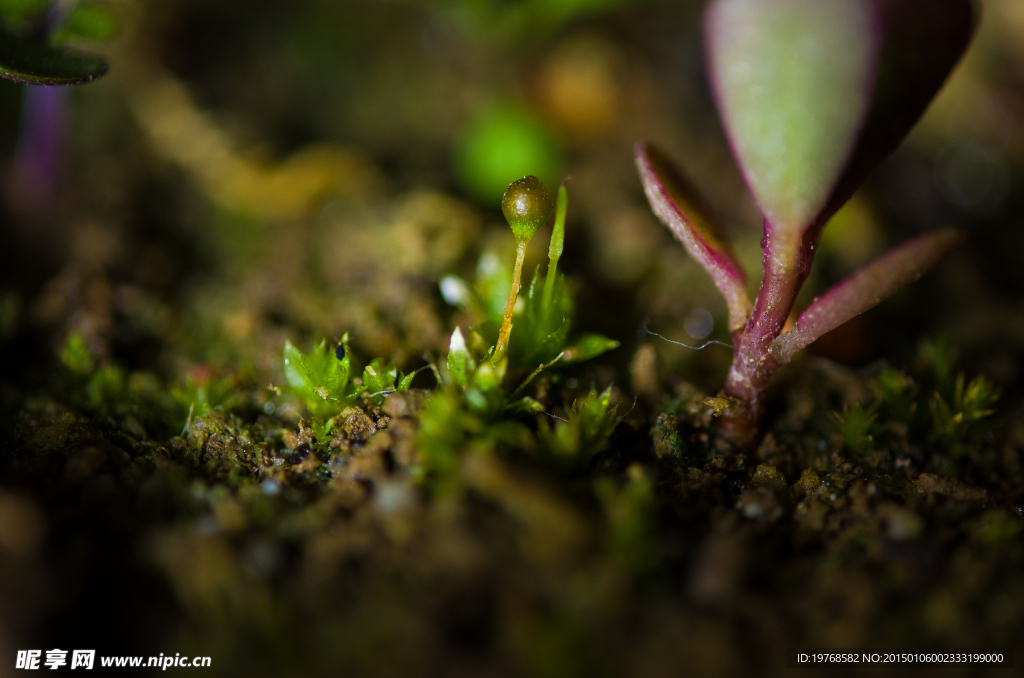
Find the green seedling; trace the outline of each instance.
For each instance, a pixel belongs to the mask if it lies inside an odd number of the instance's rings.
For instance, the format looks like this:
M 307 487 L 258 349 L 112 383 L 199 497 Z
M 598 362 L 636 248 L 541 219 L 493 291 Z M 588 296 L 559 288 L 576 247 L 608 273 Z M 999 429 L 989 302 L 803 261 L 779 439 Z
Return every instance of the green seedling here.
M 337 344 L 329 344 L 325 338 L 316 343 L 309 352 L 303 352 L 290 343 L 286 341 L 283 357 L 286 386 L 270 387 L 276 391 L 288 393 L 298 398 L 315 417 L 325 420 L 356 404 L 364 394 L 373 403 L 380 404 L 388 393 L 409 389 L 415 373 L 403 375 L 396 370 L 392 361 L 376 357 L 364 370 L 361 384 L 350 378 L 353 372 L 348 333 Z
M 488 447 L 504 442 L 524 449 L 533 447 L 535 442 L 529 430 L 512 418 L 545 412 L 543 403 L 523 394 L 537 376 L 559 364 L 589 359 L 617 346 L 618 342 L 596 335 L 585 335 L 572 345 L 566 341 L 571 325 L 572 299 L 557 265 L 563 251 L 568 192 L 564 184 L 559 190 L 557 206 L 553 206 L 550 193 L 540 180 L 530 175 L 508 186 L 501 206 L 517 241 L 517 256 L 511 272 L 490 254 L 482 257 L 475 291 L 463 280 L 450 275 L 441 281 L 442 293 L 448 301 L 480 315 L 485 321 L 467 331 L 455 328 L 443 366 L 431 365 L 441 389 L 429 401 L 421 418 L 420 446 L 425 459 L 420 474 L 438 479 L 450 478 L 462 450 L 470 446 Z M 572 406 L 567 421 L 559 422 L 553 431 L 541 421 L 538 435 L 560 467 L 584 467 L 606 444 L 617 422 L 610 389 L 599 395 L 595 391 Z M 549 263 L 545 276 L 536 270 L 520 312 L 516 310 L 526 244 L 549 218 L 553 208 L 556 216 L 548 249 Z
M 846 450 L 857 452 L 863 452 L 869 450 L 873 442 L 872 430 L 877 416 L 874 406 L 866 408 L 859 403 L 852 406 L 844 408 L 842 413 L 832 413 L 836 427 Z
M 557 269 L 564 248 L 565 226 L 568 203 L 568 190 L 564 185 L 559 188 L 552 233 L 548 249 L 548 265 L 545 274 L 537 267 L 517 309 L 518 290 L 509 285 L 509 279 L 520 280 L 521 274 L 520 247 L 517 251 L 515 271 L 506 268 L 500 258 L 491 253 L 484 253 L 477 267 L 477 278 L 472 286 L 455 275 L 446 276 L 441 282 L 441 292 L 449 303 L 460 307 L 480 319 L 467 338 L 474 347 L 485 347 L 490 342 L 501 343 L 500 330 L 507 329 L 509 336 L 515 325 L 515 341 L 509 342 L 505 335 L 505 347 L 509 371 L 532 370 L 556 360 L 555 365 L 566 365 L 591 359 L 618 346 L 618 342 L 597 334 L 586 334 L 570 339 L 575 306 L 564 276 Z M 509 187 L 508 202 L 523 188 L 519 181 Z M 524 226 L 512 222 L 518 217 L 513 213 L 509 221 L 515 235 L 517 229 L 525 236 Z
M 528 413 L 542 411 L 542 405 L 527 397 L 519 398 L 527 385 L 542 372 L 558 364 L 587 360 L 618 346 L 617 342 L 598 335 L 584 335 L 571 345 L 567 340 L 574 305 L 563 277 L 556 268 L 563 251 L 565 222 L 568 204 L 568 192 L 564 184 L 559 190 L 557 206 L 553 207 L 550 192 L 538 178 L 528 176 L 509 185 L 502 203 L 503 212 L 516 239 L 516 259 L 511 274 L 511 285 L 502 285 L 510 273 L 488 254 L 482 259 L 476 294 L 460 279 L 450 275 L 441 281 L 441 291 L 450 302 L 478 312 L 486 320 L 465 334 L 458 327 L 452 335 L 444 371 L 437 370 L 438 381 L 448 387 L 462 389 L 468 406 L 479 415 L 492 418 L 503 412 Z M 556 214 L 548 251 L 549 263 L 546 273 L 542 278 L 539 268 L 535 272 L 520 312 L 516 310 L 526 246 L 550 215 L 553 208 Z M 506 379 L 513 375 L 527 374 L 514 389 L 506 389 Z M 496 338 L 492 347 L 487 339 L 496 334 Z M 511 341 L 514 324 L 515 340 Z
M 586 468 L 596 454 L 606 447 L 617 422 L 615 417 L 618 405 L 610 405 L 611 387 L 599 394 L 593 388 L 584 398 L 573 403 L 567 414 L 567 419 L 556 421 L 553 428 L 542 420 L 539 425 L 538 433 L 541 440 L 559 464 L 573 468 Z
M 720 440 L 726 448 L 741 449 L 754 443 L 765 408 L 764 393 L 773 372 L 813 341 L 924 275 L 958 247 L 965 235 L 956 229 L 933 230 L 894 248 L 818 297 L 800 314 L 791 330 L 782 332 L 797 295 L 808 274 L 822 228 L 883 158 L 892 152 L 917 121 L 966 48 L 977 20 L 971 0 L 712 0 L 705 13 L 704 30 L 709 76 L 722 122 L 739 167 L 764 219 L 764 275 L 758 296 L 752 303 L 747 295 L 745 272 L 701 199 L 660 151 L 642 142 L 635 147 L 637 166 L 653 211 L 707 271 L 727 302 L 735 355 L 721 395 L 730 402 L 719 421 Z
M 212 376 L 189 374 L 186 378 L 184 386 L 178 387 L 172 387 L 171 394 L 181 407 L 188 412 L 188 419 L 203 416 L 218 407 L 230 409 L 237 399 L 238 393 L 238 382 L 230 376 L 219 378 Z
M 152 435 L 171 435 L 180 430 L 185 420 L 180 404 L 156 374 L 143 371 L 128 371 L 117 365 L 106 365 L 89 347 L 89 343 L 81 333 L 72 331 L 59 354 L 67 373 L 66 389 L 69 402 L 94 416 L 105 425 L 110 425 L 137 440 L 143 440 Z
M 971 447 L 968 443 L 977 429 L 979 422 L 993 414 L 992 406 L 998 398 L 998 394 L 992 385 L 982 376 L 977 377 L 965 385 L 964 375 L 960 374 L 957 378 L 953 390 L 952 397 L 948 400 L 935 391 L 929 404 L 933 427 L 933 431 L 930 442 L 937 444 L 949 451 L 955 457 L 965 455 Z

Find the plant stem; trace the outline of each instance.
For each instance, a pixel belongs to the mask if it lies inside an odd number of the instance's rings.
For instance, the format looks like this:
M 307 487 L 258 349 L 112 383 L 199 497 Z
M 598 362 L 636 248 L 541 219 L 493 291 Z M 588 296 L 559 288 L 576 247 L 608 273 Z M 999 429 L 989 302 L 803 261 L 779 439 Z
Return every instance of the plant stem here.
M 506 357 L 509 339 L 512 327 L 512 316 L 520 286 L 522 268 L 524 261 L 527 242 L 520 239 L 517 243 L 517 251 L 512 283 L 509 297 L 491 364 L 496 366 Z
M 559 188 L 557 199 L 556 214 L 552 234 L 549 245 L 549 265 L 547 271 L 543 293 L 543 299 L 542 308 L 545 314 L 549 313 L 553 295 L 554 285 L 557 274 L 557 264 L 563 251 L 565 222 L 567 210 L 568 193 L 564 183 Z
M 770 377 L 779 364 L 771 354 L 769 349 L 774 339 L 781 333 L 803 281 L 805 269 L 772 265 L 770 254 L 766 252 L 765 261 L 766 270 L 759 294 L 745 328 L 734 334 L 735 354 L 724 388 L 725 394 L 739 401 L 738 405 L 728 409 L 719 420 L 719 430 L 725 442 L 739 450 L 754 443 L 764 411 L 764 393 Z

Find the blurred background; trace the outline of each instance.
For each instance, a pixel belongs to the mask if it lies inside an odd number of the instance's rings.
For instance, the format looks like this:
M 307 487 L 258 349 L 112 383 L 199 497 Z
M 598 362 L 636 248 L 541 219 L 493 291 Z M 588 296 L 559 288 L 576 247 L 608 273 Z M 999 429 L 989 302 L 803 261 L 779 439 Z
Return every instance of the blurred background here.
M 707 278 L 650 212 L 633 165 L 632 144 L 643 139 L 662 145 L 705 194 L 733 239 L 756 292 L 761 259 L 759 217 L 729 154 L 704 78 L 698 0 L 82 0 L 70 44 L 108 57 L 111 72 L 94 83 L 72 88 L 32 88 L 0 80 L 0 337 L 3 398 L 11 411 L 46 385 L 70 334 L 80 333 L 96 361 L 183 386 L 220 376 L 254 386 L 248 407 L 263 410 L 267 383 L 281 383 L 281 345 L 350 332 L 359 353 L 392 357 L 406 371 L 443 351 L 453 326 L 467 320 L 443 300 L 437 284 L 446 272 L 470 278 L 482 252 L 510 258 L 513 244 L 498 208 L 506 184 L 527 173 L 539 176 L 552 188 L 568 177 L 571 199 L 563 265 L 577 291 L 579 329 L 615 337 L 623 346 L 588 368 L 585 377 L 601 386 L 616 383 L 626 404 L 632 400 L 631 361 L 640 346 L 652 345 L 663 373 L 715 392 L 732 356 L 720 346 L 694 352 L 645 335 L 642 326 L 683 343 L 728 339 L 724 304 Z M 983 373 L 1002 390 L 1001 412 L 1012 419 L 1019 412 L 1024 341 L 1024 175 L 1024 2 L 985 0 L 981 27 L 970 50 L 915 131 L 825 230 L 819 254 L 798 306 L 896 243 L 929 229 L 955 225 L 970 232 L 968 243 L 933 273 L 815 344 L 810 351 L 849 368 L 910 362 L 922 337 L 943 337 L 958 349 L 968 374 Z M 6 602 L 8 642 L 71 636 L 109 646 L 110 628 L 119 628 L 125 651 L 154 649 L 187 607 L 209 602 L 173 573 L 203 562 L 216 581 L 221 553 L 172 547 L 168 541 L 156 560 L 169 579 L 126 566 L 86 577 L 52 559 L 46 571 L 10 564 L 26 586 Z M 256 540 L 239 549 L 247 568 L 285 573 L 290 553 Z M 16 28 L 47 7 L 32 0 L 1 0 L 0 16 Z M 712 623 L 679 624 L 711 655 L 726 645 Z M 165 440 L 178 432 L 185 419 L 151 423 L 138 415 L 141 437 Z M 134 554 L 112 528 L 81 548 Z M 39 506 L 0 500 L 0 519 Z M 546 256 L 546 236 L 532 243 L 527 271 Z M 68 531 L 67 562 L 97 562 L 75 552 L 74 526 Z M 473 645 L 475 598 L 460 607 Z M 90 631 L 83 610 L 97 610 L 107 622 Z M 257 613 L 273 616 L 273 602 L 263 601 Z M 428 644 L 405 618 L 409 637 Z M 225 602 L 235 612 L 251 603 Z
M 663 146 L 708 198 L 735 241 L 755 292 L 760 275 L 759 218 L 728 153 L 704 79 L 698 24 L 702 3 L 625 0 L 232 3 L 127 1 L 83 4 L 90 22 L 71 43 L 109 54 L 111 74 L 88 87 L 40 89 L 2 82 L 3 149 L 6 159 L 2 334 L 37 361 L 54 351 L 32 331 L 68 323 L 95 339 L 97 351 L 136 366 L 168 370 L 152 348 L 178 330 L 188 333 L 183 359 L 206 360 L 218 351 L 218 334 L 243 339 L 259 363 L 259 342 L 277 346 L 281 324 L 335 336 L 349 328 L 365 351 L 405 359 L 442 346 L 448 324 L 434 284 L 442 269 L 466 272 L 480 250 L 510 248 L 497 212 L 501 193 L 510 180 L 530 172 L 553 186 L 568 176 L 572 192 L 567 267 L 579 282 L 581 325 L 624 341 L 626 360 L 644 318 L 653 330 L 676 339 L 725 338 L 722 305 L 709 282 L 650 213 L 632 167 L 631 145 L 645 139 Z M 970 244 L 933 276 L 818 342 L 813 350 L 848 365 L 906 358 L 923 332 L 944 334 L 1003 387 L 1015 381 L 1020 340 L 1016 169 L 1023 13 L 1012 1 L 989 0 L 975 44 L 919 127 L 825 232 L 821 253 L 800 305 L 890 246 L 926 229 L 956 225 L 972 233 Z M 109 313 L 131 316 L 132 336 L 107 337 L 87 324 L 104 320 L 61 317 L 62 284 L 87 288 L 94 274 L 107 280 Z M 654 344 L 669 368 L 714 389 L 730 356 L 720 350 L 696 353 L 661 342 Z M 442 317 L 442 327 L 408 327 L 408 294 Z M 9 15 L 44 3 L 7 0 Z M 6 361 L 5 370 L 16 373 L 32 360 Z

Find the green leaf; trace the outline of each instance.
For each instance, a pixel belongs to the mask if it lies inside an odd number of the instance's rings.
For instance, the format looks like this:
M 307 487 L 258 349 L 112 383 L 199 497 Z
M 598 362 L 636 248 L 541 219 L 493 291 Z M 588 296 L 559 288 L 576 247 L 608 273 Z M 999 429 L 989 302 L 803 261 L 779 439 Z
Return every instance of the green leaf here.
M 284 362 L 284 370 L 287 382 L 294 389 L 303 390 L 312 388 L 302 363 L 302 352 L 293 345 L 286 339 L 283 358 Z
M 600 394 L 593 388 L 582 401 L 576 401 L 570 409 L 567 420 L 557 421 L 553 430 L 542 420 L 539 424 L 538 433 L 547 448 L 560 463 L 572 466 L 580 466 L 586 464 L 597 453 L 604 449 L 617 423 L 615 416 L 618 406 L 610 406 L 611 391 L 610 387 Z
M 104 75 L 108 68 L 106 61 L 99 57 L 79 53 L 74 51 L 59 49 L 14 35 L 4 30 L 0 30 L 0 77 L 17 82 L 32 85 L 66 85 L 86 83 Z
M 72 332 L 69 336 L 66 344 L 60 355 L 62 363 L 72 372 L 80 376 L 89 375 L 94 369 L 96 360 L 88 348 L 82 334 L 78 332 Z
M 511 397 L 514 398 L 525 389 L 526 386 L 530 383 L 543 371 L 549 368 L 563 358 L 561 353 L 549 362 L 538 366 L 513 392 Z
M 397 378 L 397 371 L 392 361 L 381 358 L 376 358 L 364 369 L 363 378 L 363 383 L 366 390 L 372 394 L 377 394 L 381 392 L 394 390 L 394 385 Z
M 874 62 L 878 46 L 871 3 L 860 0 L 772 0 L 720 0 L 711 5 L 705 20 L 709 67 L 721 117 L 745 177 L 767 221 L 798 247 L 799 233 L 814 222 L 825 205 L 844 168 L 869 105 L 874 81 Z
M 565 223 L 568 205 L 568 191 L 564 181 L 558 188 L 556 208 L 556 215 L 551 237 L 549 241 L 549 263 L 551 270 L 555 269 L 563 251 L 564 245 L 564 235 Z
M 565 349 L 564 361 L 568 363 L 573 363 L 585 361 L 596 357 L 608 351 L 616 348 L 620 345 L 618 341 L 596 334 L 583 334 L 575 345 Z
M 525 414 L 536 414 L 544 411 L 544 406 L 539 402 L 529 397 L 524 397 L 510 404 L 506 407 L 506 411 L 514 415 Z
M 563 318 L 561 323 L 557 329 L 546 337 L 538 348 L 537 353 L 544 355 L 559 352 L 565 342 L 571 324 L 568 318 Z
M 454 383 L 463 388 L 468 388 L 476 370 L 476 365 L 471 354 L 467 348 L 460 328 L 456 328 L 451 337 L 447 362 L 449 374 Z
M 867 174 L 900 143 L 923 113 L 965 50 L 977 23 L 977 3 L 970 0 L 770 0 L 713 0 L 706 14 L 704 29 L 710 76 L 720 114 L 738 163 L 765 218 L 768 256 L 773 268 L 795 270 L 802 265 L 798 251 L 863 182 Z
M 189 374 L 183 387 L 171 387 L 172 396 L 182 409 L 190 411 L 193 417 L 200 417 L 219 406 L 229 410 L 237 401 L 237 383 L 233 377 L 211 378 L 198 380 Z
M 311 421 L 311 426 L 314 436 L 319 443 L 323 444 L 328 442 L 329 436 L 334 424 L 334 420 L 333 418 L 323 422 L 315 420 Z
M 397 390 L 401 391 L 405 391 L 409 389 L 414 378 L 416 374 L 415 371 L 411 373 L 402 377 L 398 383 Z
M 287 341 L 284 350 L 284 370 L 288 386 L 283 389 L 301 399 L 316 416 L 331 416 L 353 402 L 355 398 L 362 390 L 349 382 L 351 363 L 347 334 L 342 337 L 340 346 L 328 345 L 327 340 L 321 340 L 307 353 L 303 353 Z
M 607 387 L 599 396 L 594 388 L 577 408 L 582 435 L 589 440 L 596 440 L 608 437 L 614 427 L 614 415 L 617 407 L 609 408 L 611 392 L 611 387 Z

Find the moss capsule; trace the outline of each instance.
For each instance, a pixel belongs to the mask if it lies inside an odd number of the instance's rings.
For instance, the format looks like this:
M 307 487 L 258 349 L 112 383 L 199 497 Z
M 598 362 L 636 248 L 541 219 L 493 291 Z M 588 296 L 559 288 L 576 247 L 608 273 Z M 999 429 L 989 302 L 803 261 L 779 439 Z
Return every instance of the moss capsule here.
M 539 228 L 544 225 L 553 208 L 553 200 L 550 192 L 536 176 L 527 176 L 514 182 L 506 189 L 502 202 L 502 211 L 517 240 L 521 242 L 528 242 Z

